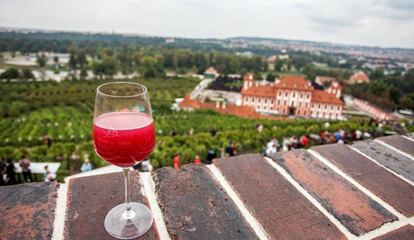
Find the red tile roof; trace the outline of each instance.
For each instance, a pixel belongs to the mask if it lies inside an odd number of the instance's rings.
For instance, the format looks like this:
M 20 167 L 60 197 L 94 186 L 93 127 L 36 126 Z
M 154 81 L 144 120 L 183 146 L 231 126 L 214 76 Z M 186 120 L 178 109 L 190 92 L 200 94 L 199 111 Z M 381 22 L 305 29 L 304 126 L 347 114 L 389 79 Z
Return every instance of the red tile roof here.
M 329 94 L 328 92 L 320 90 L 315 90 L 312 86 L 309 81 L 305 80 L 304 76 L 285 75 L 282 79 L 277 79 L 274 85 L 260 86 L 252 86 L 247 89 L 242 88 L 242 95 L 254 96 L 263 97 L 275 98 L 278 90 L 285 90 L 308 91 L 312 91 L 312 102 L 315 102 L 331 104 L 338 104 L 343 105 L 343 102 L 337 98 L 334 94 Z M 245 76 L 244 79 L 250 82 L 251 78 Z M 340 85 L 336 84 L 334 88 L 341 89 Z M 336 81 L 332 83 L 337 83 Z
M 312 102 L 323 103 L 330 104 L 343 105 L 343 102 L 339 99 L 333 94 L 329 94 L 328 92 L 321 90 L 314 90 L 312 93 Z
M 248 118 L 253 118 L 257 119 L 259 118 L 277 120 L 284 120 L 287 118 L 279 116 L 263 115 L 255 111 L 254 107 L 244 106 L 239 106 L 232 104 L 226 103 L 225 109 L 222 106 L 222 102 L 218 109 L 215 102 L 202 102 L 196 99 L 192 100 L 189 96 L 186 96 L 182 102 L 179 105 L 180 108 L 203 109 L 207 109 L 212 110 L 221 114 L 226 114 L 231 115 Z
M 210 67 L 206 69 L 204 73 L 207 74 L 218 74 L 217 70 L 213 67 Z
M 348 82 L 353 84 L 354 83 L 369 83 L 370 81 L 367 75 L 367 74 L 362 71 L 359 71 L 355 73 L 349 78 Z
M 270 86 L 252 86 L 246 90 L 242 89 L 242 94 L 245 95 L 253 96 L 268 97 L 275 98 L 276 94 L 276 90 L 274 87 Z
M 280 79 L 275 82 L 275 88 L 285 89 L 298 90 L 307 91 L 311 91 L 314 89 L 313 88 L 309 81 L 305 80 L 306 79 L 302 76 L 289 75 L 285 75 Z

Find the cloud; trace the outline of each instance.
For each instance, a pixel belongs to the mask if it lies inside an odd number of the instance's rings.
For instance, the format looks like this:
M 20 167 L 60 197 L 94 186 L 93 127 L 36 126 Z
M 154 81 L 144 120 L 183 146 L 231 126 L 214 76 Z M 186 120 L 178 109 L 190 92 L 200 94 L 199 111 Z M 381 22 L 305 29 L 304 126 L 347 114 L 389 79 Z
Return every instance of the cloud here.
M 126 32 L 166 36 L 199 37 L 208 37 L 257 36 L 281 38 L 339 42 L 344 43 L 389 46 L 414 47 L 414 0 L 294 0 L 284 1 L 262 0 L 114 0 L 52 0 L 0 0 L 0 26 L 42 28 L 60 30 L 105 31 Z
M 414 1 L 406 0 L 377 0 L 378 3 L 394 9 L 403 10 L 414 10 Z

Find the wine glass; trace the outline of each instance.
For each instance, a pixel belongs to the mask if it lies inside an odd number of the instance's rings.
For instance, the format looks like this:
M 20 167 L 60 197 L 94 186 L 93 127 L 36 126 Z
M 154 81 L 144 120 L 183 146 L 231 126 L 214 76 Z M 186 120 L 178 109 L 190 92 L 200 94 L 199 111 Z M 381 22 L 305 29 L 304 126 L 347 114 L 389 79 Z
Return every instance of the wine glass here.
M 152 224 L 153 220 L 150 210 L 145 205 L 138 203 L 130 202 L 130 176 L 129 171 L 132 166 L 138 162 L 143 161 L 153 150 L 155 143 L 155 134 L 150 101 L 148 95 L 147 88 L 143 85 L 131 82 L 110 82 L 98 86 L 97 91 L 94 111 L 93 132 L 93 140 L 96 153 L 104 160 L 123 169 L 123 173 L 125 180 L 125 203 L 118 205 L 110 210 L 105 219 L 104 225 L 107 232 L 112 236 L 121 239 L 129 239 L 139 237 L 149 230 Z

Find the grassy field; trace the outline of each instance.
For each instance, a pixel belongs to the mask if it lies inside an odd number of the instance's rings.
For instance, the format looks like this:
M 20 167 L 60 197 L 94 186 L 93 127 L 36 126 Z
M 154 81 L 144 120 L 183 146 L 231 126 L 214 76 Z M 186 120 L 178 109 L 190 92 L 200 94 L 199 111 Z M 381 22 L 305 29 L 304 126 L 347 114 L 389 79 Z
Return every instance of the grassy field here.
M 81 164 L 85 157 L 89 158 L 95 167 L 106 165 L 94 152 L 91 139 L 92 117 L 96 87 L 106 81 L 65 81 L 61 82 L 1 83 L 0 96 L 1 111 L 0 128 L 0 157 L 17 160 L 25 153 L 33 162 L 52 161 L 60 161 L 62 165 L 58 173 L 60 179 L 67 175 L 78 172 Z M 204 158 L 211 147 L 219 152 L 231 141 L 237 142 L 240 153 L 253 152 L 261 152 L 263 146 L 270 138 L 275 137 L 281 141 L 283 137 L 305 134 L 318 133 L 324 129 L 324 122 L 313 120 L 303 120 L 279 121 L 244 119 L 232 116 L 223 116 L 209 111 L 189 112 L 174 112 L 169 109 L 175 98 L 182 97 L 192 89 L 198 83 L 198 79 L 182 78 L 137 79 L 136 81 L 144 84 L 148 87 L 154 111 L 155 124 L 157 133 L 157 143 L 156 148 L 150 158 L 154 167 L 171 166 L 174 154 L 180 153 L 183 164 L 191 162 L 196 154 Z M 358 121 L 347 122 L 332 122 L 328 130 L 344 129 L 349 130 L 370 128 Z M 43 143 L 43 137 L 47 134 L 52 140 L 53 145 L 49 148 Z M 263 132 L 258 133 L 255 128 L 257 124 L 262 124 L 264 128 Z M 217 130 L 217 135 L 213 137 L 209 132 L 213 129 Z M 171 136 L 170 132 L 176 132 L 175 136 Z

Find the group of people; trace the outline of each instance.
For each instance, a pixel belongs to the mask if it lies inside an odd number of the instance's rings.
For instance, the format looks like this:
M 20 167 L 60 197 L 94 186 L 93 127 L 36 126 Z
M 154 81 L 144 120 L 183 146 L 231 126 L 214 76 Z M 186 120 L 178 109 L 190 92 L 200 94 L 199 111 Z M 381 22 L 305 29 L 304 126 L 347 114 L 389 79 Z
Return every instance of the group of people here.
M 321 132 L 320 136 L 320 140 L 319 142 L 320 144 L 339 143 L 343 143 L 351 141 L 356 141 L 371 138 L 371 134 L 365 131 L 357 130 L 350 132 L 340 129 L 340 130 L 333 132 L 325 131 Z
M 210 148 L 208 152 L 207 153 L 204 163 L 207 164 L 211 164 L 213 160 L 213 159 L 217 158 L 217 152 L 214 148 Z M 174 155 L 173 162 L 173 168 L 175 169 L 179 169 L 181 165 L 181 157 L 178 153 Z M 228 156 L 234 156 L 237 151 L 237 145 L 230 143 L 231 144 L 230 146 L 236 147 L 231 149 L 228 147 L 227 146 L 225 152 L 229 151 Z M 199 155 L 195 155 L 195 156 L 192 162 L 197 165 L 201 165 L 203 162 Z
M 10 185 L 17 184 L 20 180 L 20 176 L 12 159 L 8 159 L 5 161 L 0 158 L 0 185 Z M 23 182 L 27 183 L 34 182 L 33 175 L 31 169 L 31 163 L 29 159 L 24 155 L 20 159 L 18 163 L 21 169 L 21 174 L 23 178 Z M 48 165 L 44 166 L 43 181 L 48 182 L 56 180 L 56 174 L 51 172 L 48 167 Z
M 7 159 L 7 161 L 3 161 L 3 159 L 0 159 L 0 185 L 4 185 L 6 184 L 10 185 L 17 184 L 18 182 L 16 178 L 18 176 L 16 170 L 16 168 L 12 159 Z M 33 182 L 33 179 L 32 174 L 30 168 L 30 160 L 23 155 L 20 160 L 19 163 L 24 182 Z
M 354 141 L 371 138 L 371 134 L 360 130 L 357 130 L 349 132 L 342 129 L 340 129 L 337 131 L 331 132 L 327 130 L 323 131 L 319 134 L 302 135 L 298 138 L 296 134 L 291 137 L 284 137 L 281 145 L 276 138 L 273 138 L 268 141 L 264 147 L 263 152 L 264 155 L 269 156 L 279 151 L 289 151 L 293 149 L 302 148 L 306 148 L 309 144 L 310 139 L 312 139 L 318 144 L 343 143 L 351 141 Z
M 306 135 L 301 135 L 299 138 L 295 135 L 291 136 L 293 137 L 283 139 L 282 145 L 281 146 L 276 138 L 274 138 L 270 139 L 265 146 L 263 150 L 263 154 L 267 156 L 272 156 L 270 155 L 274 154 L 280 150 L 281 151 L 288 151 L 292 149 L 303 148 L 308 146 L 309 142 L 309 137 Z

